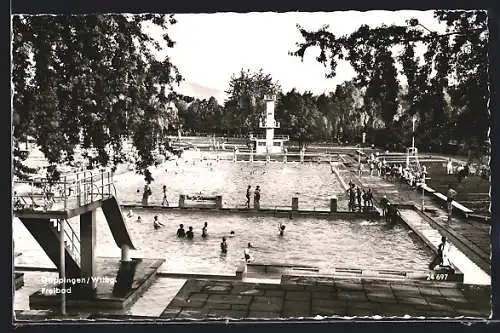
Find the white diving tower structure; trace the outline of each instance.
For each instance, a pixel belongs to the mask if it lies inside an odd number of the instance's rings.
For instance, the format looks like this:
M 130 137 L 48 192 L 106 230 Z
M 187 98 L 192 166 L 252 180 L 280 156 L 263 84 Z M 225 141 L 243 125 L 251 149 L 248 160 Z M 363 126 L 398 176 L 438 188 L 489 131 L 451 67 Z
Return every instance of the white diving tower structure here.
M 253 150 L 257 156 L 258 155 L 280 154 L 284 152 L 284 142 L 288 141 L 290 137 L 282 135 L 275 136 L 273 131 L 277 128 L 280 128 L 280 123 L 276 121 L 274 117 L 275 109 L 275 96 L 271 95 L 268 95 L 264 97 L 266 104 L 266 114 L 264 119 L 260 118 L 260 128 L 265 128 L 266 130 L 265 136 L 254 135 L 250 135 L 250 139 L 253 143 Z
M 413 116 L 412 121 L 412 146 L 407 148 L 406 157 L 406 167 L 410 169 L 415 169 L 419 170 L 420 169 L 420 165 L 418 155 L 418 150 L 415 146 L 415 124 L 416 120 L 417 120 L 415 116 Z

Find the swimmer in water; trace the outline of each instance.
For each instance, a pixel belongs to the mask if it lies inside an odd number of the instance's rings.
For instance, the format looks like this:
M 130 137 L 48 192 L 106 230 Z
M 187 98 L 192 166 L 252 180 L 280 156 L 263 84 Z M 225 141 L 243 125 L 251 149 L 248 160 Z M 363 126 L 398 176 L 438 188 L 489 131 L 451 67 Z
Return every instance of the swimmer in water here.
M 141 215 L 140 217 L 139 215 L 136 221 L 136 222 L 141 223 L 142 223 Z
M 246 263 L 250 262 L 251 260 L 250 252 L 248 248 L 244 249 L 244 258 Z
M 229 238 L 230 237 L 234 237 L 235 236 L 235 232 L 233 231 L 231 231 L 230 234 Z
M 191 226 L 189 226 L 189 230 L 186 233 L 186 238 L 191 240 L 191 238 L 192 240 L 194 236 L 193 231 L 193 227 Z
M 284 236 L 284 233 L 286 226 L 280 222 L 278 226 L 279 232 L 279 234 L 280 236 Z
M 227 250 L 228 246 L 226 242 L 226 238 L 224 237 L 223 236 L 222 241 L 220 245 L 222 254 L 223 253 L 227 253 Z
M 158 215 L 154 216 L 154 229 L 156 230 L 160 228 L 162 226 L 164 226 L 164 224 L 163 224 L 158 220 L 158 216 L 156 216 Z
M 202 230 L 202 238 L 206 238 L 208 236 L 207 231 L 207 226 L 208 224 L 209 223 L 205 222 L 203 227 Z
M 129 218 L 133 217 L 133 211 L 130 209 L 128 212 L 127 217 Z
M 180 238 L 184 238 L 186 236 L 184 228 L 184 225 L 182 224 L 180 224 L 180 226 L 178 230 L 177 231 L 177 237 Z

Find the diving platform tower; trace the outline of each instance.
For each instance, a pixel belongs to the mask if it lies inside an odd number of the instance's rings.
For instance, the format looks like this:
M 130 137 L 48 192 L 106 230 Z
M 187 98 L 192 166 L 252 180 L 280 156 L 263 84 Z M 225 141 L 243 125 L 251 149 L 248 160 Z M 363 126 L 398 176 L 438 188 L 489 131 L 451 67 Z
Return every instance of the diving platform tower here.
M 280 127 L 280 123 L 274 119 L 275 111 L 275 102 L 276 100 L 274 95 L 266 95 L 264 99 L 266 103 L 266 112 L 265 117 L 260 119 L 260 128 L 265 128 L 266 130 L 265 136 L 251 135 L 250 139 L 253 143 L 253 149 L 256 155 L 280 154 L 284 152 L 284 142 L 290 140 L 288 136 L 281 135 L 275 136 L 274 130 Z
M 132 302 L 147 289 L 149 281 L 154 278 L 157 269 L 165 260 L 157 260 L 151 263 L 145 259 L 131 258 L 130 251 L 136 249 L 131 239 L 121 207 L 116 197 L 112 170 L 100 170 L 96 172 L 88 171 L 66 174 L 62 176 L 60 181 L 52 181 L 39 177 L 24 181 L 15 181 L 13 197 L 14 201 L 13 210 L 14 215 L 24 225 L 59 271 L 59 281 L 44 285 L 45 290 L 53 290 L 48 294 L 43 288 L 30 296 L 30 309 L 51 309 L 60 305 L 62 314 L 66 315 L 66 307 L 107 308 L 124 307 Z M 104 257 L 100 258 L 96 257 L 97 239 L 97 210 L 101 208 L 117 247 L 121 249 L 121 258 Z M 102 279 L 107 278 L 108 283 L 98 282 L 96 278 Z
M 420 168 L 420 164 L 418 156 L 418 150 L 415 146 L 415 125 L 416 119 L 415 115 L 412 119 L 412 146 L 407 148 L 406 155 L 406 168 L 411 169 L 415 169 L 419 170 Z

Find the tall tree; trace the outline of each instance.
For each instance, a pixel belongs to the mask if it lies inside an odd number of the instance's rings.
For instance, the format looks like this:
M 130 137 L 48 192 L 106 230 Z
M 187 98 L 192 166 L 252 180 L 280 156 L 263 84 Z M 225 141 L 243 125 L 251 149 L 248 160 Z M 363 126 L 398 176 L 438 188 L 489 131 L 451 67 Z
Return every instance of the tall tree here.
M 298 141 L 299 145 L 313 141 L 324 137 L 325 128 L 323 116 L 319 110 L 317 105 L 317 101 L 315 97 L 312 93 L 308 92 L 301 94 L 294 89 L 284 95 L 280 95 L 276 109 L 276 116 L 281 122 L 282 131 L 287 134 L 293 139 Z
M 259 127 L 259 122 L 265 111 L 265 104 L 264 97 L 267 95 L 277 95 L 281 90 L 279 82 L 274 82 L 270 74 L 264 73 L 262 69 L 255 73 L 242 69 L 239 74 L 233 74 L 231 77 L 228 90 L 226 91 L 228 98 L 224 104 L 225 118 L 226 124 L 238 129 L 239 134 L 247 134 L 253 131 L 257 131 Z
M 156 60 L 153 51 L 175 46 L 168 34 L 168 27 L 177 22 L 172 15 L 156 14 L 128 15 L 33 15 L 13 15 L 12 20 L 13 31 L 12 38 L 12 65 L 14 134 L 13 139 L 15 148 L 29 136 L 33 137 L 52 166 L 73 160 L 75 146 L 80 145 L 84 150 L 96 149 L 99 164 L 106 167 L 112 159 L 116 164 L 121 160 L 123 140 L 131 137 L 139 155 L 137 162 L 138 169 L 143 170 L 153 163 L 152 153 L 157 143 L 158 119 L 163 115 L 158 103 L 159 87 L 164 86 L 170 90 L 183 79 L 168 56 Z M 163 42 L 158 42 L 144 32 L 144 25 L 155 25 L 163 31 Z M 22 157 L 14 153 L 15 176 L 26 177 L 26 169 L 22 167 Z

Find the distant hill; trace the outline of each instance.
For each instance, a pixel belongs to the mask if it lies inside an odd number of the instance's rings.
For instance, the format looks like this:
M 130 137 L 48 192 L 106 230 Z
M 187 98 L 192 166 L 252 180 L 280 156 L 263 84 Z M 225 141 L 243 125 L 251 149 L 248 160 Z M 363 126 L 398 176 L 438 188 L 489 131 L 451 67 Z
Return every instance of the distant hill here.
M 216 98 L 219 104 L 223 104 L 226 97 L 225 92 L 220 90 L 200 85 L 196 83 L 190 82 L 182 82 L 180 86 L 179 92 L 184 95 L 185 95 L 200 99 L 208 99 L 212 96 Z

